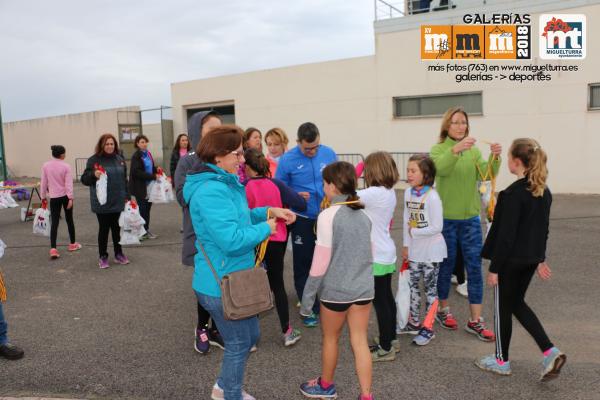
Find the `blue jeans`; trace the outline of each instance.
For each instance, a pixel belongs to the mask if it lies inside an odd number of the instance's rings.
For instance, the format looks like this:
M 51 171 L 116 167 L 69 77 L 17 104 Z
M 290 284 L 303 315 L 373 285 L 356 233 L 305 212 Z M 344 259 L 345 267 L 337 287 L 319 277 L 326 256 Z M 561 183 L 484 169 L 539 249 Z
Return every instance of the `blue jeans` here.
M 7 329 L 8 325 L 5 319 L 3 312 L 3 307 L 1 301 L 0 304 L 0 345 L 6 344 L 8 341 L 7 333 Z
M 251 347 L 256 344 L 260 334 L 258 318 L 254 317 L 242 320 L 235 321 L 227 320 L 224 317 L 222 301 L 220 297 L 215 297 L 196 292 L 196 295 L 200 303 L 210 314 L 224 340 L 225 348 L 220 374 L 217 380 L 218 385 L 224 392 L 225 400 L 242 400 L 242 388 L 244 380 L 244 373 L 247 360 Z
M 457 248 L 460 246 L 463 256 L 467 277 L 468 298 L 470 304 L 482 304 L 483 294 L 483 284 L 481 255 L 482 245 L 482 234 L 480 217 L 479 216 L 464 220 L 456 220 L 444 219 L 444 225 L 442 233 L 446 243 L 448 256 L 440 265 L 438 280 L 438 296 L 440 300 L 444 300 L 448 299 L 451 283 L 451 276 L 455 266 L 457 255 Z

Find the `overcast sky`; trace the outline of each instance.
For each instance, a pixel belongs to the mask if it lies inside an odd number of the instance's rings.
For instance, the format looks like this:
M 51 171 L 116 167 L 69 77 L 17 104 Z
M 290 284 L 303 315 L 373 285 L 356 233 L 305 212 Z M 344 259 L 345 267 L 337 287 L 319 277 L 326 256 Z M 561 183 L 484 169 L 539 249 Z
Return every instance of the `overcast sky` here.
M 0 0 L 0 100 L 4 122 L 132 105 L 149 108 L 170 104 L 170 83 L 262 69 L 374 54 L 373 0 L 106 0 L 38 0 L 34 1 Z

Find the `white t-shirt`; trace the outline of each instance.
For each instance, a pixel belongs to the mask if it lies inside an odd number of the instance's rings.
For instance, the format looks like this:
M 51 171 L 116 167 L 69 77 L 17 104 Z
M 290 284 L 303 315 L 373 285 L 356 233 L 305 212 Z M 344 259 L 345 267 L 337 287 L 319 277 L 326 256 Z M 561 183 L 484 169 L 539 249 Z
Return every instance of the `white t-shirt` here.
M 357 192 L 361 202 L 365 205 L 365 211 L 372 221 L 371 238 L 373 245 L 373 254 L 374 262 L 387 265 L 395 263 L 397 258 L 395 244 L 390 234 L 390 225 L 397 203 L 395 190 L 377 186 L 373 186 Z
M 413 195 L 410 189 L 405 190 L 404 201 L 403 246 L 408 247 L 409 257 L 409 261 L 420 262 L 440 262 L 447 257 L 447 249 L 445 241 L 442 235 L 443 225 L 443 211 L 441 199 L 435 189 L 431 188 L 420 196 Z M 409 236 L 409 226 L 411 219 L 416 221 L 416 228 L 411 229 L 411 233 Z

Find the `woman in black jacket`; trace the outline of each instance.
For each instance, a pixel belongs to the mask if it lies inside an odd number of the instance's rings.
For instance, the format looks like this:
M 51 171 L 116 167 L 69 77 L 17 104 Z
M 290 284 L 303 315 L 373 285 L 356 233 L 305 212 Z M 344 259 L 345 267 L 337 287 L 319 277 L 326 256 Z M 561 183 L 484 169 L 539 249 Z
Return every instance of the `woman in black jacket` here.
M 176 169 L 180 158 L 184 156 L 191 151 L 191 144 L 187 134 L 183 133 L 177 136 L 170 160 L 170 175 L 172 178 L 173 187 L 174 185 L 174 178 Z
M 547 156 L 536 140 L 530 139 L 516 139 L 510 148 L 508 165 L 511 173 L 520 178 L 499 194 L 493 222 L 482 251 L 482 257 L 491 260 L 487 281 L 495 290 L 495 316 L 496 354 L 482 358 L 475 363 L 479 368 L 503 375 L 510 375 L 511 371 L 508 352 L 512 333 L 512 314 L 516 317 L 526 330 L 535 340 L 543 355 L 541 380 L 545 381 L 557 377 L 566 360 L 566 356 L 552 344 L 538 318 L 525 302 L 525 294 L 535 272 L 544 280 L 551 278 L 551 271 L 546 262 L 546 246 L 549 230 L 549 219 L 552 196 L 546 185 L 548 171 L 546 165 Z
M 129 187 L 131 195 L 135 197 L 138 204 L 141 217 L 146 221 L 144 227 L 147 232 L 141 239 L 154 239 L 158 237 L 149 231 L 150 221 L 150 214 L 152 203 L 148 201 L 147 187 L 150 182 L 156 179 L 157 170 L 151 153 L 147 150 L 149 139 L 144 135 L 138 135 L 135 140 L 134 145 L 137 150 L 133 154 L 131 159 Z
M 99 139 L 95 148 L 95 154 L 88 159 L 85 170 L 82 175 L 81 182 L 85 185 L 90 187 L 90 195 L 91 209 L 97 216 L 99 227 L 98 239 L 99 259 L 99 267 L 104 269 L 109 267 L 107 248 L 109 232 L 112 232 L 115 260 L 119 264 L 129 264 L 128 258 L 124 255 L 120 243 L 120 229 L 118 221 L 121 213 L 129 196 L 127 189 L 127 167 L 124 159 L 119 154 L 118 144 L 113 134 L 105 133 Z M 98 167 L 102 167 L 106 171 L 107 177 L 107 200 L 104 205 L 100 205 L 96 191 L 96 183 L 102 173 Z

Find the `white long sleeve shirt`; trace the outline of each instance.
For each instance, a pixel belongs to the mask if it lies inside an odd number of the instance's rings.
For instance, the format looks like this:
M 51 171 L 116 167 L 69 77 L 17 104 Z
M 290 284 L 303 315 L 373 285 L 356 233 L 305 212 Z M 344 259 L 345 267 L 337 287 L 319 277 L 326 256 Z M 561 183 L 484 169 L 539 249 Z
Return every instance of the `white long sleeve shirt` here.
M 394 190 L 378 186 L 373 186 L 357 192 L 361 202 L 365 205 L 365 211 L 372 221 L 371 239 L 374 247 L 373 252 L 374 262 L 386 265 L 395 264 L 397 257 L 395 244 L 390 234 L 390 225 L 396 206 L 396 194 Z
M 409 256 L 409 261 L 420 262 L 440 262 L 447 257 L 447 249 L 445 241 L 442 235 L 443 225 L 443 209 L 441 200 L 435 189 L 431 188 L 420 196 L 413 195 L 410 189 L 406 189 L 404 198 L 403 245 L 408 248 Z M 416 221 L 416 226 L 409 230 L 411 220 Z

